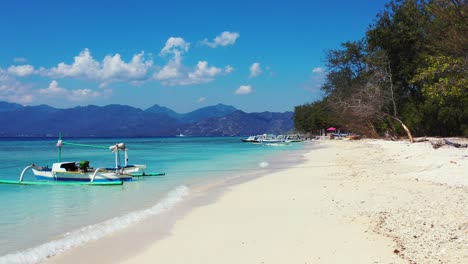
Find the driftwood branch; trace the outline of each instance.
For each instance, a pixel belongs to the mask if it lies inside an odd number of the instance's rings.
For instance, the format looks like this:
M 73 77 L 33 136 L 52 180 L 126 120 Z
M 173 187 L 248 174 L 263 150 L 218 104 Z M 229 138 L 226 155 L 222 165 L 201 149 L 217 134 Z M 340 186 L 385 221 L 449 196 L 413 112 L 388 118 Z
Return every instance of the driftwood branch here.
M 416 141 L 414 142 L 421 142 L 430 141 L 430 142 L 434 149 L 437 149 L 441 147 L 446 145 L 451 146 L 457 148 L 468 148 L 468 144 L 463 144 L 450 141 L 446 139 L 442 139 L 434 140 L 434 141 L 424 138 L 423 139 L 419 139 Z

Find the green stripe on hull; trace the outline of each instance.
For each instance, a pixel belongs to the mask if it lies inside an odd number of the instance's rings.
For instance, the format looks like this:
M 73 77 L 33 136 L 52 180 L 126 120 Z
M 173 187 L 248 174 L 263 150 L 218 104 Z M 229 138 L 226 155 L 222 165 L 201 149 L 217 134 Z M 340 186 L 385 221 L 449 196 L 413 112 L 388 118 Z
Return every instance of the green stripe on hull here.
M 98 185 L 102 186 L 109 185 L 122 185 L 123 183 L 122 181 L 118 181 L 100 182 L 70 182 L 50 181 L 20 181 L 22 182 L 15 180 L 0 180 L 0 184 L 11 184 L 32 185 Z

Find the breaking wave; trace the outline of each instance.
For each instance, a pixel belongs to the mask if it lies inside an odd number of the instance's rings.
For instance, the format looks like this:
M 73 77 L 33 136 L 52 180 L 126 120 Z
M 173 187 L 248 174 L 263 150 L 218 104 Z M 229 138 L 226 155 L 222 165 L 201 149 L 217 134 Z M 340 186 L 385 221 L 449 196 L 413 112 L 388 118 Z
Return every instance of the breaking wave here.
M 118 217 L 113 218 L 97 224 L 90 225 L 74 231 L 65 234 L 62 238 L 48 242 L 33 248 L 2 256 L 0 256 L 0 264 L 10 264 L 37 263 L 44 260 L 49 257 L 59 254 L 67 250 L 78 246 L 90 241 L 99 239 L 109 234 L 123 229 L 144 219 L 170 209 L 188 195 L 188 188 L 184 186 L 179 186 L 168 193 L 166 197 L 155 205 L 149 208 L 143 210 L 137 211 Z

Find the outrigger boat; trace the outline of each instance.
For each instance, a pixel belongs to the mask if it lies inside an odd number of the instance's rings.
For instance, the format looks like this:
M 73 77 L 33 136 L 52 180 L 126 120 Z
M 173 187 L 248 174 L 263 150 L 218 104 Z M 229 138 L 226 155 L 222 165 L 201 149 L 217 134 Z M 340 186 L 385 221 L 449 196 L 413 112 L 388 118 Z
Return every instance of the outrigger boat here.
M 57 182 L 73 184 L 74 183 L 104 185 L 108 185 L 121 184 L 125 181 L 131 181 L 133 177 L 152 176 L 156 176 L 165 175 L 165 173 L 145 173 L 146 165 L 128 165 L 128 149 L 124 143 L 116 144 L 108 147 L 115 155 L 115 166 L 111 168 L 92 168 L 89 161 L 67 162 L 63 162 L 61 156 L 63 144 L 69 145 L 100 148 L 107 148 L 107 147 L 98 146 L 66 142 L 62 141 L 60 136 L 56 145 L 58 148 L 58 162 L 52 164 L 52 168 L 38 166 L 34 164 L 24 168 L 20 176 L 19 181 L 5 180 L 0 180 L 0 183 L 9 184 L 47 184 L 47 181 L 22 181 L 27 170 L 31 169 L 38 180 L 48 180 L 48 182 Z M 122 167 L 120 160 L 120 151 L 124 152 L 124 164 Z
M 264 134 L 262 138 L 260 138 L 260 143 L 264 145 L 287 145 L 291 142 L 290 141 L 286 139 L 287 138 L 281 135 L 277 136 L 272 134 Z
M 250 136 L 246 139 L 241 139 L 242 142 L 250 142 L 254 143 L 255 142 L 259 142 L 259 136 Z

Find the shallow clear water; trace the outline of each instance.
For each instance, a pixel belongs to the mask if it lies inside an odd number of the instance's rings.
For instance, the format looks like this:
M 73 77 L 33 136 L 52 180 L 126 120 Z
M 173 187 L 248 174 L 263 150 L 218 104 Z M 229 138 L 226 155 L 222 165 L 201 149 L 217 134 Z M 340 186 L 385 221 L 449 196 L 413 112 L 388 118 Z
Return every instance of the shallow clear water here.
M 299 145 L 284 147 L 271 147 L 239 142 L 239 138 L 199 138 L 186 137 L 182 138 L 69 139 L 65 140 L 77 143 L 107 146 L 124 141 L 129 149 L 129 164 L 147 164 L 146 172 L 166 172 L 165 176 L 139 178 L 120 186 L 42 186 L 0 185 L 0 263 L 2 263 L 2 256 L 30 248 L 36 248 L 35 252 L 43 251 L 44 256 L 67 248 L 66 244 L 75 245 L 86 242 L 89 237 L 96 238 L 98 231 L 104 235 L 118 229 L 118 227 L 132 224 L 147 214 L 154 214 L 182 198 L 186 192 L 188 186 L 221 178 L 228 178 L 246 171 L 259 169 L 259 163 L 265 160 L 270 155 L 299 147 Z M 33 163 L 41 166 L 50 165 L 57 160 L 56 139 L 0 139 L 0 179 L 8 179 L 17 180 L 23 168 Z M 90 160 L 93 167 L 113 167 L 114 155 L 108 150 L 69 146 L 64 145 L 61 159 L 65 161 Z M 67 241 L 63 240 L 64 234 L 84 227 L 88 227 L 87 239 L 81 230 L 79 235 L 71 234 Z M 63 245 L 37 247 L 53 240 L 60 240 Z M 103 222 L 113 218 L 106 230 L 93 227 L 104 226 Z M 25 180 L 34 180 L 34 175 L 30 172 L 25 176 Z M 24 259 L 17 262 L 34 262 L 30 259 Z M 4 260 L 11 263 L 11 259 Z

